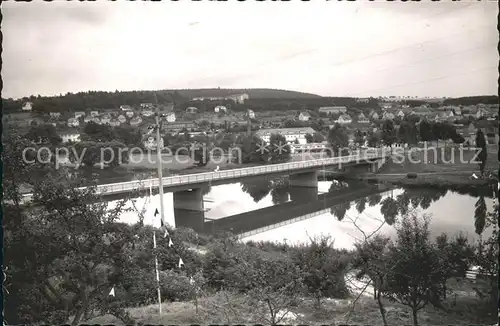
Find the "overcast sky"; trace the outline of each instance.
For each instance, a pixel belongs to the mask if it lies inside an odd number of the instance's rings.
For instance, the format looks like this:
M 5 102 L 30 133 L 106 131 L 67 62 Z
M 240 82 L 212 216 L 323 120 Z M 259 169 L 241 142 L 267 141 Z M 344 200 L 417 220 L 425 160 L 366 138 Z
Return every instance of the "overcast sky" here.
M 332 1 L 299 2 L 295 0 L 289 3 L 248 1 L 244 2 L 194 2 L 185 0 L 177 2 L 78 2 L 2 3 L 3 21 L 3 97 L 19 97 L 39 94 L 45 95 L 92 90 L 140 90 L 182 88 L 279 88 L 313 93 L 325 96 L 368 96 L 391 95 L 426 96 L 459 96 L 496 94 L 498 64 L 496 19 L 498 10 L 496 2 L 437 3 L 433 2 L 384 4 L 361 1 L 352 3 Z

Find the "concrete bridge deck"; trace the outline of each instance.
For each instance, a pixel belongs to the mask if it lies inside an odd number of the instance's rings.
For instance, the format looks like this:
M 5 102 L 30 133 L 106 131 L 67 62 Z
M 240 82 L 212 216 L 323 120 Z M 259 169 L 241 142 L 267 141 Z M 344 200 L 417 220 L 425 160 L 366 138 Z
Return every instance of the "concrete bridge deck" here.
M 391 153 L 382 149 L 353 155 L 320 159 L 268 165 L 253 167 L 226 170 L 215 172 L 209 172 L 167 177 L 163 177 L 163 186 L 165 192 L 174 192 L 187 190 L 200 187 L 208 183 L 212 185 L 224 184 L 234 181 L 239 181 L 246 178 L 266 175 L 287 174 L 294 174 L 314 171 L 320 168 L 330 166 L 337 165 L 342 166 L 356 164 L 375 164 L 380 161 L 386 159 Z M 132 192 L 137 190 L 151 187 L 156 190 L 159 186 L 159 180 L 155 178 L 144 180 L 98 185 L 96 190 L 98 194 L 109 195 Z M 32 198 L 32 194 L 24 194 L 23 199 L 29 202 Z M 78 189 L 85 189 L 84 186 Z

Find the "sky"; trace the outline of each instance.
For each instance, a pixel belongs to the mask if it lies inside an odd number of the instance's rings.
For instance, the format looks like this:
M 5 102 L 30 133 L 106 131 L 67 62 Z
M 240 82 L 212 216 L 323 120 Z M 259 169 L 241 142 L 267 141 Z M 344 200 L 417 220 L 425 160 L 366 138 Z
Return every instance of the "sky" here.
M 308 2 L 259 2 L 254 0 L 219 2 L 182 0 L 157 2 L 129 1 L 65 2 L 59 1 L 30 3 L 2 2 L 3 62 L 3 98 L 16 98 L 33 95 L 53 95 L 92 90 L 111 91 L 200 88 L 270 88 L 294 90 L 326 96 L 411 96 L 452 97 L 497 94 L 498 60 L 498 34 L 496 29 L 498 5 L 495 1 L 469 2 L 397 2 L 387 3 L 362 1 L 346 2 L 319 0 Z

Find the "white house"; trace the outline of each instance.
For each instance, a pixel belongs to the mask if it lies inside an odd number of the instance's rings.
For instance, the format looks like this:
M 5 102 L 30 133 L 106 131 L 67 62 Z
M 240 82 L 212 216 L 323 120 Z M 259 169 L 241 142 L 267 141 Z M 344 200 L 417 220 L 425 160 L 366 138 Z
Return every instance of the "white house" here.
M 343 114 L 347 112 L 347 107 L 343 106 L 333 106 L 329 107 L 320 107 L 319 110 L 320 114 L 322 112 L 328 114 Z
M 377 112 L 373 110 L 370 113 L 370 117 L 375 120 L 379 120 L 380 117 L 379 116 Z
M 154 135 L 149 135 L 147 139 L 143 142 L 145 148 L 151 150 L 155 150 L 157 149 L 157 145 L 156 136 Z M 163 138 L 161 136 L 160 138 L 160 143 L 159 141 L 160 148 L 163 148 L 164 146 Z
M 302 121 L 309 121 L 309 120 L 311 117 L 310 113 L 305 111 L 299 114 L 299 120 Z
M 242 93 L 244 94 L 239 94 L 227 96 L 226 98 L 232 100 L 236 102 L 236 103 L 243 104 L 245 100 L 249 99 L 249 95 L 246 93 Z
M 166 118 L 167 122 L 172 123 L 170 122 L 175 122 L 176 120 L 176 116 L 174 112 L 171 112 L 167 114 Z
M 80 134 L 74 133 L 70 133 L 66 134 L 62 134 L 61 136 L 62 140 L 63 143 L 67 143 L 71 141 L 72 142 L 79 142 L 80 140 Z
M 120 105 L 120 110 L 125 111 L 132 111 L 132 107 L 128 105 Z
M 84 123 L 88 123 L 92 121 L 93 121 L 94 118 L 91 116 L 85 116 L 84 119 Z
M 94 110 L 90 112 L 90 116 L 95 117 L 99 116 L 99 112 L 96 110 Z
M 56 119 L 60 117 L 61 115 L 61 113 L 59 112 L 50 112 L 49 115 L 50 117 Z
M 115 127 L 119 126 L 121 124 L 119 120 L 115 119 L 111 119 L 113 120 L 110 120 L 109 125 Z
M 153 116 L 154 113 L 152 109 L 146 108 L 148 109 L 144 109 L 141 113 L 143 116 L 148 117 Z
M 78 127 L 80 124 L 79 120 L 76 118 L 69 118 L 68 121 L 68 126 L 71 127 Z
M 151 103 L 142 103 L 141 102 L 140 107 L 144 109 L 145 108 L 153 108 L 153 104 Z
M 342 114 L 336 121 L 337 123 L 342 124 L 348 124 L 352 123 L 352 120 L 350 116 L 346 114 Z
M 126 118 L 124 115 L 119 115 L 117 118 L 117 120 L 121 123 L 125 123 L 127 119 Z
M 360 123 L 365 124 L 370 122 L 368 118 L 362 113 L 361 112 L 358 116 L 358 121 L 356 122 Z
M 111 119 L 110 115 L 106 114 L 102 116 L 101 119 L 101 123 L 104 124 L 109 124 L 111 120 Z
M 186 108 L 186 113 L 191 113 L 193 114 L 198 112 L 198 109 L 195 107 L 190 107 Z
M 97 124 L 101 124 L 101 120 L 97 117 L 95 117 L 92 119 L 92 123 L 93 122 Z
M 87 114 L 86 113 L 82 111 L 78 111 L 76 112 L 75 113 L 75 118 L 83 117 Z
M 133 126 L 137 126 L 142 123 L 142 119 L 138 116 L 133 118 L 130 121 L 130 125 Z
M 22 111 L 32 111 L 32 103 L 30 102 L 25 102 L 22 107 Z
M 216 113 L 223 112 L 227 112 L 227 108 L 224 106 L 217 106 L 214 108 L 214 112 Z
M 132 118 L 134 115 L 134 111 L 126 111 L 125 114 L 128 118 Z
M 395 116 L 392 112 L 384 111 L 382 117 L 383 120 L 392 120 L 396 117 Z
M 249 109 L 248 108 L 247 113 L 248 117 L 251 119 L 255 119 L 255 112 L 253 110 Z
M 404 112 L 401 110 L 399 110 L 396 115 L 398 118 L 403 119 L 405 116 Z
M 285 137 L 286 141 L 289 143 L 293 143 L 297 141 L 301 144 L 306 144 L 307 142 L 305 135 L 308 134 L 312 134 L 316 131 L 309 127 L 304 127 L 302 128 L 291 128 L 269 129 L 261 129 L 256 132 L 256 135 L 261 138 L 265 142 L 269 142 L 271 134 L 279 134 Z

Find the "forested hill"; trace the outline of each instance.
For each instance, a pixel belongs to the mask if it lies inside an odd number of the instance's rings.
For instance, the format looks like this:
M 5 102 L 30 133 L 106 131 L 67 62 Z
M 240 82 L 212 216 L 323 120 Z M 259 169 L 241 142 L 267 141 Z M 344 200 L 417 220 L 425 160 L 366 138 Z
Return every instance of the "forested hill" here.
M 93 91 L 74 93 L 68 93 L 64 95 L 56 96 L 35 96 L 25 97 L 21 99 L 2 99 L 2 108 L 3 112 L 13 112 L 20 111 L 24 102 L 28 101 L 32 102 L 35 111 L 44 112 L 61 112 L 79 110 L 84 110 L 88 108 L 94 108 L 107 109 L 116 108 L 123 104 L 130 105 L 138 105 L 141 103 L 155 103 L 156 99 L 161 103 L 172 102 L 176 104 L 187 103 L 191 98 L 198 97 L 221 97 L 243 93 L 247 93 L 250 99 L 321 99 L 319 95 L 304 93 L 293 91 L 273 89 L 180 89 L 176 90 L 140 91 L 117 91 L 113 92 Z
M 481 103 L 484 104 L 498 104 L 499 102 L 499 97 L 494 95 L 490 95 L 492 96 L 477 96 L 463 97 L 457 98 L 445 99 L 443 103 L 445 105 L 473 105 Z
M 171 92 L 177 91 L 181 96 L 189 98 L 198 97 L 220 97 L 227 96 L 235 94 L 247 93 L 251 99 L 260 99 L 264 98 L 269 99 L 299 99 L 320 98 L 321 96 L 314 94 L 286 90 L 274 89 L 264 89 L 266 88 L 258 89 L 221 89 L 216 88 L 212 89 L 189 89 L 167 90 Z

